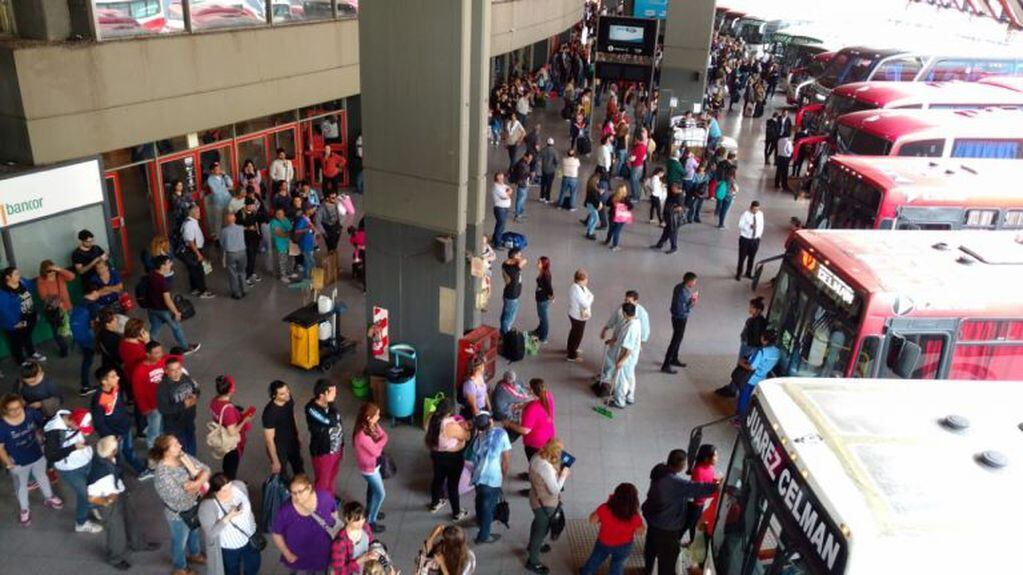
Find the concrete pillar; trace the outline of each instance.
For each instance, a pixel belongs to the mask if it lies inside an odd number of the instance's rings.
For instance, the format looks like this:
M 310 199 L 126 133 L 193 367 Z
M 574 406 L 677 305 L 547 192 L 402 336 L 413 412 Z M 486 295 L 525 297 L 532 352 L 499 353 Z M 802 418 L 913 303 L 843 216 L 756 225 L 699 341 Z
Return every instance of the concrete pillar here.
M 362 4 L 359 21 L 361 99 L 364 140 L 364 173 L 367 244 L 367 318 L 371 307 L 378 304 L 390 311 L 390 336 L 392 343 L 407 343 L 416 347 L 419 357 L 417 398 L 443 391 L 453 393 L 457 352 L 456 343 L 464 329 L 465 249 L 470 112 L 470 56 L 472 0 L 407 0 L 400 2 L 370 2 Z M 452 242 L 454 255 L 447 261 L 440 260 L 434 251 L 437 238 Z
M 492 0 L 472 0 L 470 59 L 470 88 L 468 163 L 468 176 L 466 238 L 465 250 L 467 255 L 478 254 L 481 247 L 488 189 L 487 181 L 488 133 L 489 129 L 487 125 L 490 69 L 491 9 Z M 470 330 L 480 325 L 480 314 L 476 307 L 475 295 L 480 287 L 481 280 L 472 276 L 467 267 L 465 275 L 466 287 L 464 302 L 465 329 Z
M 672 96 L 677 99 L 679 105 L 673 109 L 676 115 L 691 109 L 693 104 L 702 102 L 706 87 L 706 78 L 715 11 L 715 0 L 688 0 L 684 2 L 676 0 L 669 3 L 664 28 L 663 58 L 661 63 L 660 90 L 657 124 L 658 131 L 667 129 Z
M 21 38 L 51 41 L 67 39 L 71 34 L 71 17 L 68 0 L 18 0 L 13 3 L 17 34 Z

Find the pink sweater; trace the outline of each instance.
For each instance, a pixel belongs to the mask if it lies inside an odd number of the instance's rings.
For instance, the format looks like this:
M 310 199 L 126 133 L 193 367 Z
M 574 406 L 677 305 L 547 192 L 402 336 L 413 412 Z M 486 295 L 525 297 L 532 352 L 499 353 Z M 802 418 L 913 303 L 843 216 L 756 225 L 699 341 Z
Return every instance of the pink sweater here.
M 360 429 L 354 433 L 353 437 L 357 466 L 360 472 L 364 474 L 372 474 L 378 466 L 377 461 L 388 441 L 388 437 L 386 432 L 382 426 L 377 426 L 379 436 L 375 440 Z

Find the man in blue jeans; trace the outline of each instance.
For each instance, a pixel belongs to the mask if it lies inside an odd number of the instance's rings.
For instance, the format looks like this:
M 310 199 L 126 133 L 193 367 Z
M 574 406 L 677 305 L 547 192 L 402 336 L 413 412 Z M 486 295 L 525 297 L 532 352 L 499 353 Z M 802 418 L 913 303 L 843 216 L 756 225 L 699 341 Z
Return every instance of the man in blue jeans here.
M 495 225 L 491 240 L 492 244 L 495 249 L 502 249 L 502 238 L 504 234 L 509 210 L 512 206 L 511 192 L 511 188 L 506 184 L 504 172 L 499 171 L 494 176 L 494 183 L 492 189 L 493 209 L 495 217 Z
M 475 418 L 476 437 L 470 460 L 475 464 L 471 481 L 476 490 L 475 501 L 476 514 L 479 528 L 475 543 L 492 543 L 500 539 L 500 535 L 491 534 L 491 525 L 494 519 L 494 511 L 502 496 L 502 488 L 503 478 L 509 469 L 511 445 L 506 431 L 502 428 L 493 428 L 491 413 L 482 410 Z
M 117 436 L 120 456 L 134 471 L 140 481 L 152 478 L 153 474 L 142 461 L 137 458 L 131 434 L 134 420 L 126 405 L 124 397 L 119 388 L 120 378 L 116 369 L 110 365 L 101 366 L 94 374 L 99 384 L 99 392 L 93 395 L 90 409 L 96 432 L 100 437 Z
M 502 336 L 512 329 L 517 314 L 522 287 L 522 269 L 527 264 L 527 259 L 522 255 L 520 248 L 513 248 L 509 250 L 508 259 L 502 263 L 502 272 L 505 282 L 503 293 L 503 306 L 500 318 L 500 332 Z
M 312 221 L 317 210 L 316 206 L 310 203 L 307 203 L 303 206 L 302 215 L 296 219 L 293 233 L 301 253 L 303 270 L 302 280 L 310 280 L 312 270 L 315 265 L 314 251 L 316 246 L 315 231 Z
M 164 324 L 169 325 L 177 345 L 186 350 L 186 355 L 193 353 L 200 348 L 200 344 L 188 344 L 183 330 L 180 323 L 181 319 L 181 314 L 170 293 L 167 278 L 172 275 L 172 261 L 168 256 L 162 255 L 154 258 L 154 269 L 147 277 L 147 294 L 143 307 L 146 307 L 150 326 L 150 333 L 153 338 L 157 337 Z
M 530 165 L 532 161 L 532 152 L 527 150 L 519 160 L 514 165 L 511 171 L 511 180 L 515 185 L 515 199 L 514 220 L 519 221 L 525 218 L 525 207 L 528 196 L 529 183 L 531 172 Z

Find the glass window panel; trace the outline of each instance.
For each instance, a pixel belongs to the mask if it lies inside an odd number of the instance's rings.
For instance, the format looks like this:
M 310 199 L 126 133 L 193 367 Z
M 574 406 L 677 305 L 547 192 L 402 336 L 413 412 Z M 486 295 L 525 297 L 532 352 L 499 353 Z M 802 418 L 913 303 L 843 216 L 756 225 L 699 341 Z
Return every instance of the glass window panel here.
M 1019 228 L 1023 227 L 1023 210 L 1009 210 L 1006 214 L 1004 228 Z
M 176 27 L 170 19 L 171 8 L 161 0 L 92 0 L 99 39 L 107 39 L 139 36 L 177 32 L 183 30 L 183 26 Z
M 330 0 L 272 0 L 272 11 L 274 24 L 292 22 L 328 19 L 333 19 L 333 9 Z M 357 12 L 357 2 L 354 2 L 355 6 L 352 10 L 352 16 Z
M 265 182 L 267 175 L 268 162 L 266 146 L 264 137 L 258 137 L 253 139 L 244 141 L 240 141 L 237 145 L 239 161 L 242 165 L 246 161 L 251 160 L 262 174 Z
M 9 231 L 10 242 L 17 265 L 26 277 L 35 277 L 43 260 L 50 259 L 63 266 L 70 267 L 70 256 L 77 243 L 77 233 L 83 229 L 93 230 L 95 237 L 95 243 L 109 252 L 108 238 L 105 231 L 107 227 L 102 204 L 95 205 L 20 225 L 11 227 Z
M 995 227 L 998 214 L 998 210 L 984 210 L 973 209 L 967 210 L 964 225 L 968 227 L 994 228 Z
M 300 116 L 302 119 L 311 117 L 318 116 L 334 111 L 340 111 L 345 109 L 345 101 L 342 99 L 338 99 L 318 104 L 313 106 L 305 107 L 300 110 Z
M 359 6 L 359 0 L 337 0 L 337 6 L 338 16 L 341 18 L 354 18 L 358 16 Z
M 899 148 L 898 156 L 907 157 L 941 157 L 943 153 L 944 143 L 944 139 L 936 139 L 932 140 L 923 140 L 904 144 Z
M 200 31 L 251 26 L 266 25 L 265 4 L 263 0 L 189 0 L 191 26 L 193 31 Z M 180 0 L 173 0 L 171 4 L 172 9 L 176 4 L 180 8 Z
M 0 34 L 8 35 L 12 35 L 16 32 L 12 5 L 11 0 L 0 0 Z

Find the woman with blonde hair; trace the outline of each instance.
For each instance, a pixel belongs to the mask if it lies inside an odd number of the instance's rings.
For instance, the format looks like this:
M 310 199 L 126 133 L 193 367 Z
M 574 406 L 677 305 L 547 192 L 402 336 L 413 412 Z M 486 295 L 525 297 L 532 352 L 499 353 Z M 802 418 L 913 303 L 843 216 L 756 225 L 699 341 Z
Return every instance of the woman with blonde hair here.
M 629 188 L 624 184 L 619 184 L 614 193 L 609 201 L 609 209 L 610 221 L 606 238 L 603 244 L 610 245 L 611 251 L 618 251 L 618 247 L 620 234 L 626 223 L 631 223 L 632 219 L 632 211 L 633 205 L 629 198 Z
M 377 522 L 385 516 L 379 511 L 386 494 L 380 468 L 379 459 L 388 441 L 388 435 L 380 423 L 380 408 L 375 404 L 367 401 L 360 409 L 353 434 L 353 441 L 358 469 L 367 482 L 366 508 L 369 525 L 374 533 L 381 533 L 386 529 Z
M 560 502 L 560 495 L 571 469 L 562 465 L 563 443 L 556 437 L 551 437 L 530 460 L 529 471 L 530 489 L 530 506 L 533 512 L 533 519 L 531 524 L 526 569 L 534 573 L 547 574 L 550 568 L 540 562 L 540 555 L 544 548 L 544 540 L 550 529 L 550 523 Z

